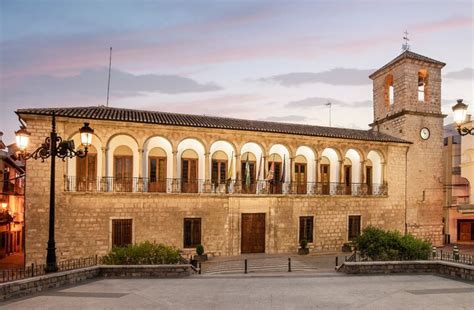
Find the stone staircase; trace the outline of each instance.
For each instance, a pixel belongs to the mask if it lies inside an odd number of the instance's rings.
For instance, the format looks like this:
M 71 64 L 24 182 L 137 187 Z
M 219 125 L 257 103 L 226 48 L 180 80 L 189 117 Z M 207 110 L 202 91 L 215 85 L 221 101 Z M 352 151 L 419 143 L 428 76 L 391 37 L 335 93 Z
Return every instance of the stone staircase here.
M 235 257 L 224 259 L 212 260 L 202 263 L 202 274 L 244 274 L 245 270 L 245 258 L 247 258 L 247 273 L 288 273 L 288 256 L 284 257 L 280 257 Z M 309 261 L 295 256 L 291 258 L 291 268 L 292 272 L 315 272 L 319 271 L 319 268 Z

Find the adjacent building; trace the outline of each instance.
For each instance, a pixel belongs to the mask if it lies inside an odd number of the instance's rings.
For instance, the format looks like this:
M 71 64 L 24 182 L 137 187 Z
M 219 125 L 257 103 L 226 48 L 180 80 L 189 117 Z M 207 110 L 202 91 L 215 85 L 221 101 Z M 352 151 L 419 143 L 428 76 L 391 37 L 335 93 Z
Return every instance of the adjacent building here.
M 14 260 L 9 260 L 9 265 L 15 265 L 20 267 L 23 263 L 24 245 L 24 167 L 21 162 L 13 160 L 1 139 L 2 133 L 0 133 L 0 212 L 0 268 L 4 259 L 12 255 L 16 256 Z
M 101 107 L 19 109 L 17 113 L 26 123 L 31 134 L 30 152 L 49 135 L 52 112 L 56 114 L 58 132 L 63 138 L 72 140 L 80 147 L 79 129 L 85 121 L 96 131 L 87 157 L 70 159 L 56 164 L 56 245 L 58 260 L 106 253 L 113 246 L 148 240 L 173 245 L 188 253 L 193 252 L 196 245 L 203 244 L 207 253 L 218 255 L 237 255 L 243 253 L 280 253 L 296 251 L 301 240 L 308 240 L 311 251 L 335 250 L 354 238 L 368 225 L 411 233 L 441 246 L 443 239 L 443 133 L 443 116 L 441 112 L 441 73 L 444 63 L 407 50 L 369 76 L 373 81 L 374 119 L 370 130 L 359 130 L 125 109 Z M 49 164 L 29 159 L 26 192 L 26 262 L 44 263 L 48 229 L 49 187 Z
M 474 137 L 470 135 L 462 136 L 457 132 L 455 124 L 450 124 L 445 127 L 444 149 L 446 162 L 445 167 L 446 184 L 445 188 L 446 192 L 445 199 L 445 230 L 447 235 L 445 241 L 447 243 L 467 243 L 474 244 L 474 198 L 471 185 L 474 180 Z M 471 127 L 473 122 L 469 119 L 463 126 Z

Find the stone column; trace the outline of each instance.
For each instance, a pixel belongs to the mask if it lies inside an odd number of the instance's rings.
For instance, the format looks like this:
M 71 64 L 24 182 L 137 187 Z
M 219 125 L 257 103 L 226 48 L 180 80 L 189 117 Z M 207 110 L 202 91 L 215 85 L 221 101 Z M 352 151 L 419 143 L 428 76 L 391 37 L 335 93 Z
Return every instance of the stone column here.
M 367 194 L 366 175 L 366 160 L 361 160 L 360 164 L 361 168 L 360 174 L 361 172 L 360 179 L 360 185 L 359 194 L 365 195 Z
M 138 176 L 139 178 L 148 176 L 146 174 L 143 170 L 145 164 L 144 161 L 145 160 L 144 157 L 144 149 L 139 148 L 138 151 L 139 156 L 138 171 Z
M 179 192 L 180 190 L 178 187 L 179 184 L 178 180 L 180 177 L 180 175 L 178 169 L 178 159 L 177 155 L 178 151 L 177 150 L 173 150 L 172 152 L 173 160 L 172 173 L 171 188 L 171 192 Z
M 206 183 L 209 179 L 210 181 L 210 154 L 211 153 L 207 152 L 203 155 L 205 155 L 205 161 L 204 165 L 205 169 L 205 176 L 204 174 L 205 181 Z
M 344 183 L 344 160 L 339 160 L 339 183 Z
M 134 182 L 135 191 L 139 192 L 146 191 L 147 191 L 146 183 L 146 179 L 147 175 L 143 170 L 145 164 L 144 161 L 144 149 L 139 148 L 138 151 L 138 178 L 136 179 L 134 178 Z
M 102 169 L 101 174 L 104 178 L 104 176 L 110 176 L 107 174 L 108 166 L 109 165 L 113 164 L 112 163 L 108 163 L 107 157 L 108 149 L 107 147 L 101 147 L 102 155 Z
M 291 157 L 289 158 L 290 172 L 290 182 L 293 183 L 294 181 L 294 167 L 295 157 Z
M 241 164 L 242 162 L 242 155 L 240 154 L 236 154 L 235 157 L 236 170 L 235 175 L 235 179 L 238 180 L 238 181 L 243 179 L 242 174 Z

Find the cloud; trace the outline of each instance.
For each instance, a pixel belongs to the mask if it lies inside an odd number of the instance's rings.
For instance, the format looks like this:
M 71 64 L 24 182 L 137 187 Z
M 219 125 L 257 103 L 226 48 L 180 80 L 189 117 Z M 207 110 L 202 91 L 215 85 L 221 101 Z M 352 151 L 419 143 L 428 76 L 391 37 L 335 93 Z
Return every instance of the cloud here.
M 290 115 L 286 116 L 272 116 L 264 118 L 258 119 L 264 121 L 284 122 L 302 122 L 308 120 L 308 118 L 304 116 L 298 115 Z
M 457 71 L 450 72 L 444 75 L 445 78 L 463 80 L 473 80 L 474 78 L 474 68 L 464 68 L 464 69 Z
M 372 107 L 372 101 L 370 100 L 352 102 L 352 103 L 341 101 L 333 98 L 319 97 L 309 97 L 304 99 L 290 102 L 285 105 L 286 108 L 303 108 L 320 107 L 324 106 L 329 102 L 331 102 L 333 107 L 339 107 L 360 108 L 365 108 Z
M 11 87 L 4 87 L 3 94 L 4 99 L 9 102 L 34 100 L 49 103 L 49 99 L 62 98 L 104 98 L 107 88 L 108 68 L 87 69 L 77 75 L 64 77 L 56 77 L 48 75 L 43 75 L 30 77 L 23 79 L 22 83 Z M 175 75 L 162 75 L 152 74 L 136 75 L 126 72 L 118 70 L 112 70 L 111 77 L 111 96 L 120 97 L 140 96 L 146 93 L 182 94 L 187 93 L 195 93 L 217 91 L 223 88 L 213 83 L 200 83 L 192 79 Z
M 308 72 L 297 72 L 278 75 L 260 79 L 260 81 L 269 82 L 275 82 L 288 87 L 311 83 L 323 83 L 333 85 L 367 85 L 373 82 L 367 77 L 376 70 L 374 69 L 362 69 L 340 68 L 335 68 L 330 70 L 316 73 Z

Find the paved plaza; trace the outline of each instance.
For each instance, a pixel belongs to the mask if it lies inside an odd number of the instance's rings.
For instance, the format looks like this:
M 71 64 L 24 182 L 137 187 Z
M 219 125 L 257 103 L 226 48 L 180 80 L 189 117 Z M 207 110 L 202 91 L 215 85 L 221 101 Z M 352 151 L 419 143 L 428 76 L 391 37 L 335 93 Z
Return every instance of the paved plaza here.
M 295 273 L 291 274 L 195 276 L 183 279 L 102 279 L 86 283 L 78 286 L 53 290 L 32 297 L 12 301 L 1 306 L 11 309 L 339 309 L 343 308 L 358 309 L 471 309 L 474 304 L 474 285 L 468 283 L 430 275 L 353 276 L 331 273 L 323 273 L 309 276 Z

